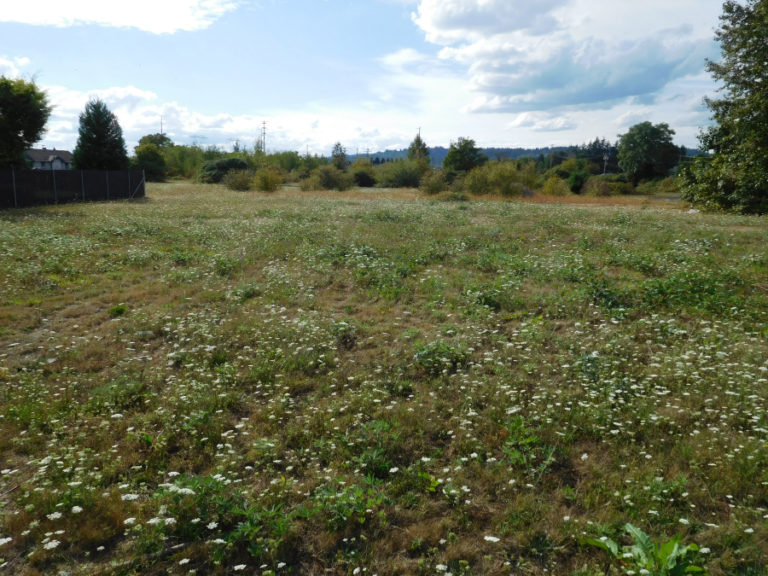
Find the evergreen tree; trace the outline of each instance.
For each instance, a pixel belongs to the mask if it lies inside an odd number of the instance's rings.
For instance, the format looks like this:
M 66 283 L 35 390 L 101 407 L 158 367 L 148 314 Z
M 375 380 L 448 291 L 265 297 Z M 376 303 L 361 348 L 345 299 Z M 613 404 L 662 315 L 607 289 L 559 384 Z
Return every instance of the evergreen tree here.
M 0 80 L 0 166 L 24 166 L 24 152 L 40 139 L 45 130 L 45 126 L 50 115 L 51 109 L 46 94 L 33 83 L 21 79 L 13 80 L 2 76 Z
M 705 99 L 715 123 L 699 135 L 701 149 L 711 154 L 697 158 L 682 171 L 683 198 L 709 209 L 720 209 L 749 213 L 768 213 L 768 43 L 765 38 L 768 27 L 768 2 L 764 0 L 747 0 L 743 3 L 729 0 L 724 3 L 721 24 L 715 35 L 721 46 L 722 59 L 718 62 L 708 61 L 707 69 L 721 85 L 721 97 Z
M 337 168 L 342 171 L 346 171 L 349 165 L 349 161 L 347 157 L 345 149 L 339 141 L 334 146 L 332 152 L 331 159 L 331 163 Z
M 115 115 L 111 112 L 103 101 L 96 99 L 88 102 L 83 113 L 79 116 L 79 138 L 73 154 L 73 165 L 78 169 L 119 170 L 125 169 L 128 165 L 126 146 L 123 137 L 121 128 Z
M 429 162 L 429 150 L 426 144 L 421 137 L 419 133 L 410 144 L 407 153 L 407 159 L 413 161 L 422 161 Z

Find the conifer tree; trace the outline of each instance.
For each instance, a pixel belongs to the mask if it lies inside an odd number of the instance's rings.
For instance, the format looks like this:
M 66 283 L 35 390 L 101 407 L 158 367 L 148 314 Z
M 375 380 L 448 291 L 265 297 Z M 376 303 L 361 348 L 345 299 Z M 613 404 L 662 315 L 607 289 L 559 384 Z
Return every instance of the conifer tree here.
M 87 103 L 84 112 L 80 114 L 79 136 L 76 147 L 73 153 L 73 164 L 76 169 L 120 170 L 125 169 L 128 165 L 127 151 L 121 128 L 116 117 L 108 108 L 104 102 L 95 98 Z

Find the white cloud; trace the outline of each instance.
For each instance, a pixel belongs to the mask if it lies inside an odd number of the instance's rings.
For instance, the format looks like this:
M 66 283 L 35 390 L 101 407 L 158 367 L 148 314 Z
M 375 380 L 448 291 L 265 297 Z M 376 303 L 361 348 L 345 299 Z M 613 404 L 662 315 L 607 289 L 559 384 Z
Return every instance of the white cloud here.
M 711 82 L 697 82 L 700 91 L 695 101 L 685 93 L 686 79 L 702 77 L 705 59 L 717 57 L 713 33 L 721 7 L 720 0 L 573 0 L 421 0 L 412 17 L 429 42 L 441 46 L 439 54 L 443 60 L 463 66 L 467 83 L 476 96 L 463 108 L 470 112 L 518 115 L 510 125 L 538 131 L 568 130 L 580 115 L 564 115 L 577 110 L 611 110 L 625 102 L 640 114 L 652 103 L 675 104 L 677 112 L 689 118 L 700 117 L 701 99 L 712 87 Z
M 568 0 L 421 0 L 412 20 L 425 32 L 428 41 L 438 44 L 449 45 L 457 42 L 476 41 L 490 35 L 505 34 L 521 30 L 526 30 L 534 34 L 542 34 L 557 28 L 558 24 L 552 13 L 554 9 L 566 4 Z
M 133 28 L 156 34 L 170 34 L 180 31 L 194 31 L 206 28 L 223 15 L 237 8 L 242 0 L 134 0 L 128 4 L 104 0 L 71 0 L 65 3 L 58 0 L 38 0 L 34 2 L 6 2 L 0 14 L 0 22 L 11 22 L 42 26 L 64 27 L 85 24 L 92 24 L 112 27 Z
M 577 123 L 568 115 L 556 115 L 543 112 L 526 112 L 518 115 L 509 125 L 512 128 L 528 128 L 535 132 L 557 132 L 561 131 L 572 130 L 577 127 Z
M 4 76 L 8 78 L 17 78 L 21 76 L 21 69 L 27 66 L 31 61 L 25 57 L 9 57 L 4 55 L 0 55 L 0 76 Z

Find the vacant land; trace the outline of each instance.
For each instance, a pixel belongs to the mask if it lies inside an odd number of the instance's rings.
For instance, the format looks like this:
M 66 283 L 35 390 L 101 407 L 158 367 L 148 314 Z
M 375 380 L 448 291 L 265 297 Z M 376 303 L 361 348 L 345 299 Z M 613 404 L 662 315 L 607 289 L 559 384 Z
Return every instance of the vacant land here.
M 656 206 L 588 206 L 428 199 L 406 192 L 252 194 L 175 183 L 149 187 L 146 202 L 56 206 L 0 213 L 0 574 L 45 574 L 598 574 L 621 573 L 621 566 L 584 539 L 605 536 L 629 545 L 622 528 L 629 521 L 661 544 L 676 535 L 703 548 L 694 560 L 713 574 L 768 574 L 768 227 L 765 219 L 695 214 Z

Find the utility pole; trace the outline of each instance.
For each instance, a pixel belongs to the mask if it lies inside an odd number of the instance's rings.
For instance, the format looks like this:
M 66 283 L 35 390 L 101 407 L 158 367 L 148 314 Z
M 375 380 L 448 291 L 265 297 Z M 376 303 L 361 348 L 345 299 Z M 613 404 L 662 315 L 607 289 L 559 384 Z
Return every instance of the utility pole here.
M 266 121 L 263 121 L 262 126 L 261 142 L 262 146 L 262 151 L 265 155 L 266 153 Z

